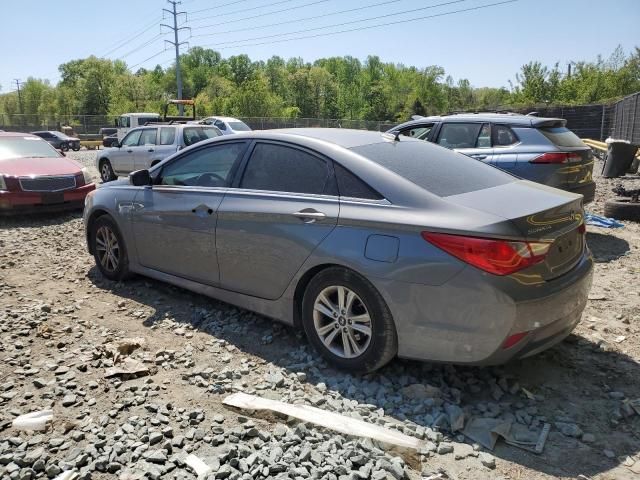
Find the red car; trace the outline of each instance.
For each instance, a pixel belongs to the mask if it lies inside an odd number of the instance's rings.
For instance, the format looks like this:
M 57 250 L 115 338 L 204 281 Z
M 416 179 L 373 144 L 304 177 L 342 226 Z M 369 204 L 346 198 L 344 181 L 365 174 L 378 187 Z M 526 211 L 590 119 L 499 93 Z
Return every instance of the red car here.
M 34 135 L 12 132 L 0 132 L 0 214 L 7 214 L 25 212 L 36 212 L 79 208 L 83 208 L 86 195 L 96 188 L 87 169 L 55 150 L 48 142 Z

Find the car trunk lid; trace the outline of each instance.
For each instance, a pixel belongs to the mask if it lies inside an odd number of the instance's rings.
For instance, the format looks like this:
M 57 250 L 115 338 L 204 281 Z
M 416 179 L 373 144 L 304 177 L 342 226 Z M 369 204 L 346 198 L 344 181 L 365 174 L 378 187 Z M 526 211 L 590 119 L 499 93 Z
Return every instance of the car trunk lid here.
M 571 270 L 579 261 L 585 246 L 582 200 L 580 196 L 532 182 L 522 180 L 492 188 L 446 197 L 449 202 L 502 217 L 514 224 L 522 236 L 516 240 L 550 243 L 550 247 L 544 261 L 528 269 L 527 273 L 545 280 L 553 279 Z M 511 199 L 511 201 L 505 201 L 501 199 Z

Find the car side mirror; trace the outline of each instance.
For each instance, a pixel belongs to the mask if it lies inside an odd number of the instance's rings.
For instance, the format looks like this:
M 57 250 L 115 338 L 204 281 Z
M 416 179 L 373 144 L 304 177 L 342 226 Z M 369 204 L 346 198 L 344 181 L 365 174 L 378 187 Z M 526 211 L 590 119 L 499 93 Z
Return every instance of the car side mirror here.
M 129 174 L 129 181 L 131 185 L 136 186 L 148 186 L 152 185 L 152 180 L 148 169 L 141 170 L 135 171 Z

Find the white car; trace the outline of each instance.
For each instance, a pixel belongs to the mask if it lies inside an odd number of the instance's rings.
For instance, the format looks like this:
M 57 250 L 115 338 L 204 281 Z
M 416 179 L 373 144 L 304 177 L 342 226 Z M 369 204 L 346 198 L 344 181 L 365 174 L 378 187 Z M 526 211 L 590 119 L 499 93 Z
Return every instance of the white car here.
M 129 131 L 122 141 L 109 148 L 98 151 L 96 158 L 96 166 L 103 182 L 114 180 L 121 175 L 126 175 L 136 170 L 147 169 L 180 150 L 201 141 L 223 135 L 216 126 L 189 124 L 160 124 L 156 125 L 135 128 Z
M 212 125 L 216 127 L 221 131 L 223 135 L 231 135 L 239 132 L 252 131 L 250 127 L 240 120 L 232 117 L 224 117 L 210 116 L 199 121 L 196 123 L 203 125 Z

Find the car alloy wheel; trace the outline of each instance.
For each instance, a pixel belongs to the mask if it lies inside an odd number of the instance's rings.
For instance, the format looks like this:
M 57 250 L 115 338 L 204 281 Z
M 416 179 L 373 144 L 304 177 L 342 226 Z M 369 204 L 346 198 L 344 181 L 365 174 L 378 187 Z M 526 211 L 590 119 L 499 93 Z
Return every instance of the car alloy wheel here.
M 111 167 L 109 162 L 105 160 L 105 161 L 102 162 L 100 172 L 102 181 L 104 182 L 108 182 L 112 180 L 114 175 L 113 175 Z
M 96 231 L 95 244 L 97 254 L 102 267 L 107 271 L 112 273 L 116 271 L 118 268 L 120 260 L 120 246 L 116 235 L 108 226 L 103 225 Z
M 369 346 L 372 336 L 372 321 L 367 307 L 358 295 L 347 287 L 337 285 L 325 288 L 316 297 L 313 310 L 313 320 L 315 331 L 325 347 L 335 355 L 341 358 L 350 359 L 356 358 L 363 354 Z

